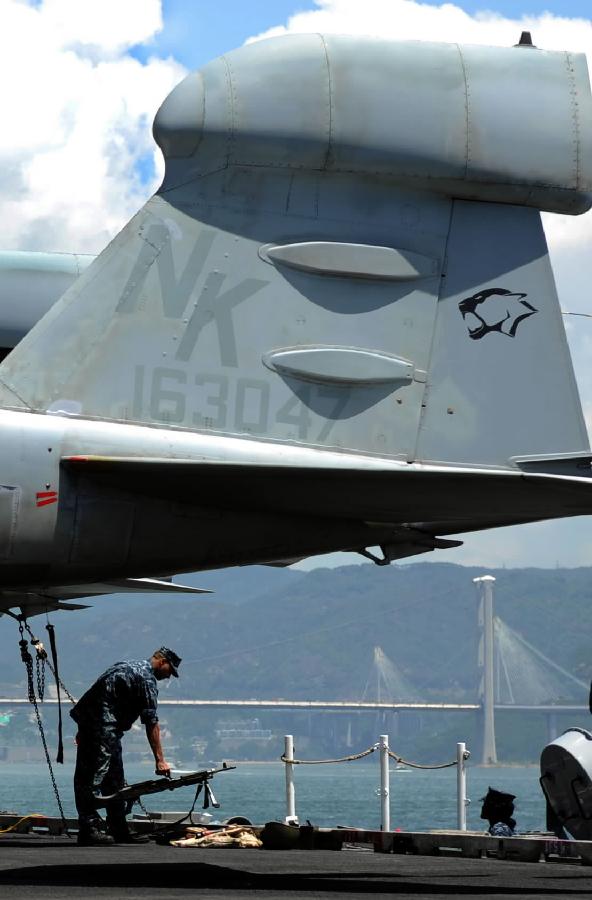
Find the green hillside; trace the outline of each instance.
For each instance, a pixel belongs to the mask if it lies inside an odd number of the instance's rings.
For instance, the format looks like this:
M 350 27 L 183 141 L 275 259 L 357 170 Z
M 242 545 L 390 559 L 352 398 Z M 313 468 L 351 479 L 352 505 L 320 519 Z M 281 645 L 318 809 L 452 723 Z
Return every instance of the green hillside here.
M 477 691 L 477 592 L 472 580 L 484 570 L 445 564 L 418 564 L 380 568 L 369 564 L 301 572 L 256 568 L 195 575 L 191 580 L 203 586 L 217 586 L 213 595 L 174 597 L 142 595 L 120 595 L 92 600 L 93 608 L 79 612 L 54 614 L 64 677 L 78 692 L 115 659 L 146 656 L 161 643 L 172 645 L 183 658 L 183 677 L 173 686 L 180 696 L 222 697 L 360 698 L 371 670 L 374 647 L 378 645 L 424 697 L 474 698 Z M 495 613 L 545 655 L 586 681 L 592 672 L 592 568 L 565 570 L 495 570 Z M 0 624 L 0 682 L 4 685 L 22 682 L 23 673 L 18 652 L 17 624 L 5 617 Z M 44 635 L 44 616 L 30 620 L 35 630 Z
M 419 563 L 381 568 L 368 564 L 307 572 L 258 568 L 237 569 L 191 576 L 192 583 L 216 589 L 213 595 L 181 597 L 120 596 L 93 600 L 93 609 L 52 615 L 57 630 L 62 676 L 75 694 L 81 693 L 105 667 L 117 659 L 147 656 L 162 643 L 173 647 L 183 658 L 182 677 L 164 689 L 162 697 L 227 698 L 356 699 L 376 699 L 379 681 L 373 665 L 374 648 L 380 646 L 394 672 L 410 685 L 415 696 L 426 700 L 476 700 L 478 687 L 478 596 L 472 579 L 485 571 L 451 564 Z M 544 570 L 495 570 L 495 613 L 546 657 L 586 682 L 592 673 L 592 568 Z M 3 617 L 0 627 L 0 679 L 3 693 L 24 692 L 23 669 L 18 653 L 18 631 L 15 623 Z M 527 746 L 518 737 L 524 723 L 503 724 L 499 725 L 511 733 L 512 757 L 528 755 Z M 422 723 L 424 737 L 449 728 L 450 720 L 440 722 L 434 717 Z M 587 703 L 586 690 L 575 686 L 570 702 Z M 208 714 L 193 731 L 214 727 L 215 716 Z M 44 633 L 44 616 L 31 621 L 38 633 Z M 412 728 L 414 745 L 419 748 L 422 741 Z M 278 723 L 263 715 L 270 728 Z M 384 682 L 380 689 L 386 700 Z

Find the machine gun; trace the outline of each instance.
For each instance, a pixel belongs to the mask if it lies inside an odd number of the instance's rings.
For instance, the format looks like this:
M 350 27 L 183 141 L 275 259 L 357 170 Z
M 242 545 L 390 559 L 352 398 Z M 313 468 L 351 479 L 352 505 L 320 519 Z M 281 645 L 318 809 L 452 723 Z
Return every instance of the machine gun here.
M 161 777 L 127 785 L 118 791 L 108 796 L 97 796 L 95 801 L 98 809 L 104 807 L 112 800 L 124 800 L 130 805 L 144 795 L 159 793 L 163 791 L 171 791 L 184 786 L 197 785 L 195 797 L 196 801 L 203 789 L 204 794 L 203 805 L 204 810 L 210 807 L 216 808 L 220 806 L 215 797 L 209 783 L 217 773 L 233 770 L 237 767 L 223 764 L 222 768 L 203 770 L 180 775 L 176 777 Z

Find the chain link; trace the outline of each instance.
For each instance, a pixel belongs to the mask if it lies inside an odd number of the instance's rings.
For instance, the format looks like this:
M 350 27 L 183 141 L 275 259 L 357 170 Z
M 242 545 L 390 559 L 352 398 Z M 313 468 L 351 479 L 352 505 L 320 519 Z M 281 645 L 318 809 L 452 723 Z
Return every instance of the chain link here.
M 44 699 L 45 685 L 45 668 L 47 659 L 47 655 L 40 640 L 31 640 L 31 644 L 35 647 L 36 652 L 35 663 L 38 698 L 42 703 Z
M 147 809 L 142 800 L 141 797 L 138 797 L 135 802 L 137 803 L 146 817 L 154 827 L 156 821 Z
M 36 671 L 37 677 L 39 698 L 42 702 L 44 698 L 45 686 L 45 666 L 46 660 L 42 656 L 41 661 L 38 655 L 36 658 Z
M 41 677 L 37 671 L 37 687 L 39 694 L 39 699 L 43 701 L 43 695 L 45 691 L 45 667 L 47 667 L 53 676 L 55 682 L 59 685 L 70 702 L 76 704 L 76 698 L 72 695 L 60 677 L 56 675 L 53 665 L 47 654 L 47 651 L 39 639 L 34 636 L 28 622 L 24 622 L 24 626 L 28 632 L 32 644 L 37 652 L 37 664 L 41 669 Z
M 73 704 L 76 704 L 77 700 L 71 694 L 60 677 L 56 677 L 56 674 L 53 666 L 50 660 L 46 659 L 46 664 L 54 679 L 57 682 L 69 701 Z
M 26 620 L 23 624 L 25 629 L 29 635 L 31 644 L 35 649 L 36 653 L 35 662 L 35 670 L 37 686 L 37 693 L 40 702 L 43 702 L 45 690 L 45 668 L 48 661 L 48 656 L 43 644 L 40 639 L 36 638 Z
M 55 670 L 42 642 L 34 637 L 30 627 L 27 622 L 24 622 L 24 627 L 28 633 L 31 639 L 31 643 L 35 648 L 37 652 L 37 659 L 42 661 L 42 673 L 41 680 L 37 677 L 38 685 L 38 689 L 40 684 L 39 696 L 42 701 L 45 685 L 45 666 L 49 669 L 54 679 L 59 685 L 68 699 L 72 704 L 76 704 L 76 700 L 72 695 L 60 677 L 56 677 Z
M 35 691 L 35 682 L 33 670 L 33 659 L 28 648 L 28 642 L 24 636 L 24 630 L 23 623 L 19 621 L 19 626 L 20 638 L 19 643 L 21 658 L 25 666 L 27 675 L 27 692 L 28 700 L 33 706 L 42 743 L 51 779 L 53 789 L 62 821 L 64 832 L 70 837 L 62 804 L 54 774 L 53 768 L 47 744 L 45 733 Z M 25 624 L 27 631 L 31 634 L 29 626 Z

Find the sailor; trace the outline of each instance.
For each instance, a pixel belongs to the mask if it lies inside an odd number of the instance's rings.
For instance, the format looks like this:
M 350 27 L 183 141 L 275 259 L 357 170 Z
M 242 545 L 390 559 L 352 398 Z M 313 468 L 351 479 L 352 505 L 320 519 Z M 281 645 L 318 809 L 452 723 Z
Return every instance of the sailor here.
M 117 800 L 107 804 L 107 835 L 100 828 L 101 821 L 96 808 L 96 795 L 109 796 L 124 787 L 121 738 L 138 718 L 144 724 L 148 741 L 154 755 L 156 775 L 170 776 L 170 764 L 164 759 L 157 713 L 158 681 L 178 676 L 179 656 L 168 647 L 161 647 L 147 660 L 118 662 L 105 671 L 75 705 L 70 714 L 78 726 L 76 767 L 74 777 L 74 791 L 79 820 L 78 843 L 83 846 L 142 842 L 143 837 L 130 831 L 125 816 L 125 802 Z
M 480 817 L 489 821 L 488 833 L 493 836 L 502 837 L 510 837 L 515 835 L 516 822 L 513 817 L 515 795 L 489 787 L 486 795 L 481 800 L 483 805 L 481 810 Z

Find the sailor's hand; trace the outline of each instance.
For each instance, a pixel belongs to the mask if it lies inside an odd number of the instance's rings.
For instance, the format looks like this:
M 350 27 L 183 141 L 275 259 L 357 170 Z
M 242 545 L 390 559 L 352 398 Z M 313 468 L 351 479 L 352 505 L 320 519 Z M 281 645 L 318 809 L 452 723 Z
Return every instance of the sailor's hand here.
M 164 760 L 156 761 L 156 766 L 155 771 L 157 775 L 162 775 L 169 778 L 171 777 L 171 767 L 169 763 Z

